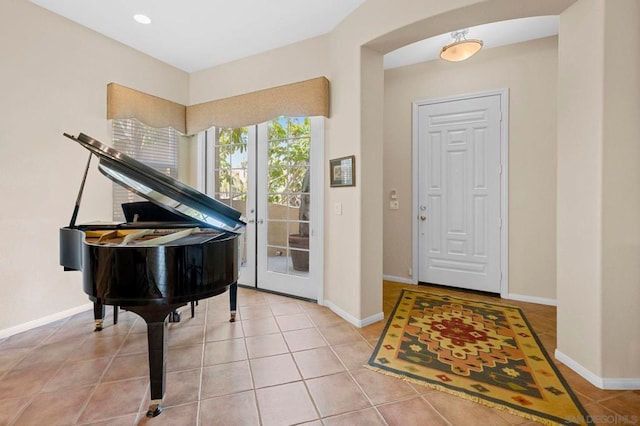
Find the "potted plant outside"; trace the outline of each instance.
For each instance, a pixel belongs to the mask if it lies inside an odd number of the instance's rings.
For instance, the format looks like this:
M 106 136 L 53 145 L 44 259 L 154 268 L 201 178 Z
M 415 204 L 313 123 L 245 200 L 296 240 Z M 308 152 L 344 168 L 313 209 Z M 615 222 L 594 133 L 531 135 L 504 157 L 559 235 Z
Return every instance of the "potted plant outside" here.
M 304 175 L 301 189 L 302 193 L 298 214 L 298 218 L 301 222 L 299 225 L 299 233 L 289 235 L 289 247 L 291 251 L 291 256 L 294 270 L 299 271 L 309 271 L 309 229 L 310 209 L 310 172 L 308 167 Z

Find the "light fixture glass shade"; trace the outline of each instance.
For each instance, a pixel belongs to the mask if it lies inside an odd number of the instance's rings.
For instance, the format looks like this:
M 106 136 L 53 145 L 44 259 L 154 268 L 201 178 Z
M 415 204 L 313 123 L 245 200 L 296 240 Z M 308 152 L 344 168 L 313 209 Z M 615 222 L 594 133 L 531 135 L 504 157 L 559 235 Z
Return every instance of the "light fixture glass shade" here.
M 443 47 L 440 54 L 440 57 L 445 60 L 454 62 L 466 60 L 475 54 L 482 48 L 483 44 L 481 40 L 472 39 L 468 40 L 464 39 L 464 40 L 454 42 Z

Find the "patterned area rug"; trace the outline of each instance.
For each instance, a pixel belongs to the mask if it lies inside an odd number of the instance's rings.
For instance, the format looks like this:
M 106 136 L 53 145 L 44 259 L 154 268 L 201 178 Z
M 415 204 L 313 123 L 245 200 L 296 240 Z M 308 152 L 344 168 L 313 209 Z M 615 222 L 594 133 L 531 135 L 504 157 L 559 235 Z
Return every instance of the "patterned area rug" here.
M 377 371 L 421 384 L 546 424 L 590 425 L 589 417 L 552 362 L 519 308 L 404 289 L 367 366 Z

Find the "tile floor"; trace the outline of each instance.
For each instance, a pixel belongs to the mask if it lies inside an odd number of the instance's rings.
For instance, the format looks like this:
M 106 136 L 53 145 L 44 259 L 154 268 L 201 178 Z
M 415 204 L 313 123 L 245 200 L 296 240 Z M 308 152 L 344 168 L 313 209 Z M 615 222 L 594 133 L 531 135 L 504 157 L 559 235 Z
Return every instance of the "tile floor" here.
M 112 325 L 110 307 L 105 329 L 99 333 L 93 333 L 92 314 L 87 312 L 0 341 L 0 425 L 299 425 L 532 425 L 524 419 L 418 385 L 413 385 L 363 368 L 384 326 L 385 320 L 358 330 L 326 308 L 307 302 L 241 288 L 239 292 L 239 321 L 228 323 L 227 294 L 200 302 L 193 320 L 186 309 L 180 323 L 170 325 L 165 412 L 152 420 L 145 417 L 148 401 L 146 326 L 135 314 L 121 311 L 118 325 Z M 597 417 L 601 424 L 640 424 L 640 391 L 606 391 L 596 388 L 560 363 L 559 368 L 590 414 Z M 553 354 L 555 346 L 555 307 L 507 301 L 521 307 L 549 353 Z M 389 314 L 404 284 L 384 282 L 384 312 Z M 488 297 L 436 288 L 432 290 L 482 299 Z

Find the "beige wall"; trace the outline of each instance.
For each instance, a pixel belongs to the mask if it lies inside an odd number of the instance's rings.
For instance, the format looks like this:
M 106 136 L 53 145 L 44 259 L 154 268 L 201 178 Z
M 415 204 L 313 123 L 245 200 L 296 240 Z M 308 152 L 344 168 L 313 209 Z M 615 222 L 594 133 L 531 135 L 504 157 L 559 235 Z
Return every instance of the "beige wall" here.
M 603 134 L 605 142 L 603 156 L 603 255 L 602 268 L 604 289 L 602 301 L 603 358 L 605 362 L 602 373 L 603 377 L 640 377 L 640 219 L 640 117 L 640 0 L 624 0 L 614 4 L 607 4 L 605 11 L 605 77 Z M 630 42 L 630 48 L 621 48 Z
M 556 264 L 555 260 L 556 228 L 556 129 L 557 77 L 557 36 L 486 50 L 469 60 L 461 63 L 448 63 L 437 60 L 385 71 L 384 116 L 384 274 L 406 279 L 412 264 L 412 102 L 499 89 L 509 88 L 509 293 L 551 300 L 556 298 Z M 388 209 L 389 194 L 392 188 L 398 189 L 400 210 Z
M 0 4 L 0 50 L 2 57 L 0 72 L 0 192 L 1 196 L 0 221 L 3 236 L 0 240 L 0 332 L 84 305 L 89 301 L 82 291 L 80 273 L 64 272 L 58 264 L 58 228 L 68 225 L 88 154 L 84 149 L 62 136 L 63 131 L 74 134 L 84 132 L 108 143 L 108 125 L 106 119 L 106 84 L 112 81 L 183 103 L 187 102 L 189 81 L 187 74 L 66 20 L 24 0 L 3 0 Z M 94 160 L 93 169 L 88 178 L 78 222 L 111 219 L 111 182 L 96 171 Z
M 329 71 L 328 62 L 328 36 L 320 36 L 305 41 L 269 51 L 212 68 L 190 74 L 189 106 L 212 100 L 225 98 L 237 95 L 327 75 Z
M 624 380 L 629 379 L 637 386 L 640 375 L 640 269 L 637 262 L 640 251 L 640 228 L 637 219 L 640 215 L 639 139 L 640 45 L 640 2 L 633 0 L 608 1 L 602 0 L 581 0 L 561 14 L 559 51 L 558 156 L 558 275 L 558 356 L 598 386 L 617 388 L 629 384 Z

